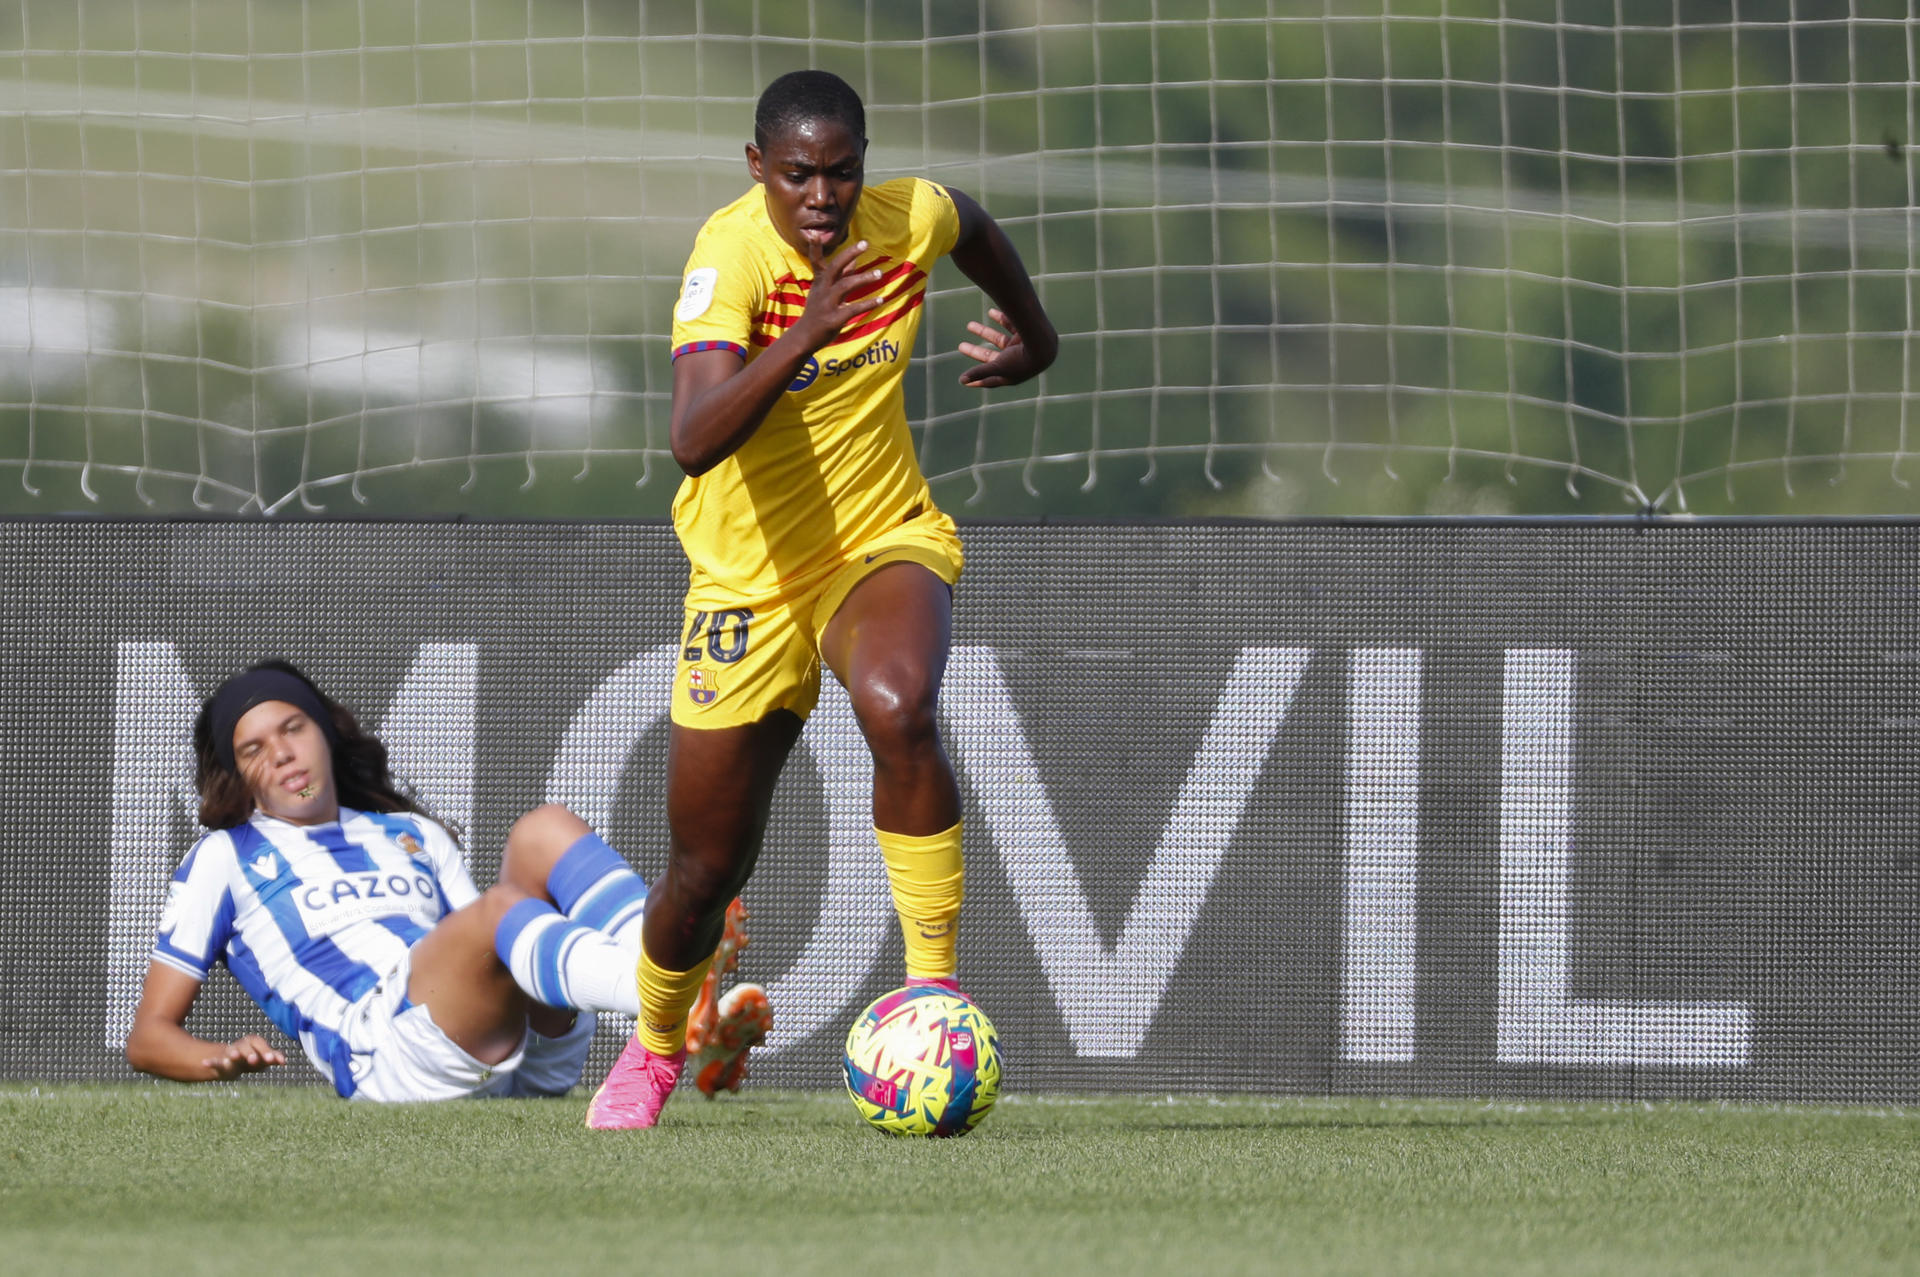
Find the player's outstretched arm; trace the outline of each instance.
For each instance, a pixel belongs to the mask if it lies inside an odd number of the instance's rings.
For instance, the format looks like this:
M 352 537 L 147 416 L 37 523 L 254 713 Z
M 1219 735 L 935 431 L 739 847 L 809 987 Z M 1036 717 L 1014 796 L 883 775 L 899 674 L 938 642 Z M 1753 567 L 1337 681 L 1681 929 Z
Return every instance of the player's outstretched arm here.
M 1041 373 L 1054 362 L 1058 352 L 1058 337 L 1015 247 L 994 220 L 975 200 L 958 190 L 947 188 L 960 218 L 959 236 L 949 257 L 995 304 L 988 315 L 999 330 L 977 321 L 967 324 L 982 343 L 960 343 L 959 350 L 978 364 L 962 373 L 960 383 L 982 389 L 1019 384 Z
M 219 1081 L 285 1064 L 285 1056 L 259 1035 L 249 1034 L 227 1043 L 202 1040 L 184 1030 L 184 1024 L 201 988 L 201 982 L 183 972 L 151 962 L 124 1051 L 129 1064 L 139 1071 L 183 1082 Z
M 831 258 L 823 260 L 818 245 L 811 249 L 815 276 L 801 318 L 749 365 L 729 350 L 692 352 L 675 361 L 669 443 L 676 461 L 688 475 L 701 475 L 731 455 L 751 437 L 809 358 L 834 340 L 846 324 L 881 303 L 878 290 L 859 298 L 848 298 L 855 289 L 878 282 L 884 271 L 852 269 L 857 258 L 869 245 L 864 241 L 847 244 Z

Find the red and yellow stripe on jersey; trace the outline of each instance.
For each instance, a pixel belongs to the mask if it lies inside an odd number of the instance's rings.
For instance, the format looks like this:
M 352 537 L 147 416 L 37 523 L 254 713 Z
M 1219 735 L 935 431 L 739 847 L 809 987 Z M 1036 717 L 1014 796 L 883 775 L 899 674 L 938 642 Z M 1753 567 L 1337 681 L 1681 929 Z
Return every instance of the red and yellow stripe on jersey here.
M 958 239 L 958 214 L 943 187 L 910 177 L 866 188 L 849 227 L 848 241 L 869 243 L 854 270 L 883 269 L 883 277 L 854 293 L 882 298 L 807 362 L 748 442 L 705 475 L 686 478 L 672 506 L 676 528 L 692 564 L 689 607 L 704 599 L 767 600 L 797 597 L 823 584 L 857 549 L 908 519 L 934 511 L 914 453 L 904 405 L 903 376 L 917 333 L 931 267 Z M 767 214 L 763 191 L 758 185 L 706 221 L 689 258 L 673 326 L 673 355 L 725 348 L 751 362 L 799 320 L 812 280 L 812 265 L 778 235 Z

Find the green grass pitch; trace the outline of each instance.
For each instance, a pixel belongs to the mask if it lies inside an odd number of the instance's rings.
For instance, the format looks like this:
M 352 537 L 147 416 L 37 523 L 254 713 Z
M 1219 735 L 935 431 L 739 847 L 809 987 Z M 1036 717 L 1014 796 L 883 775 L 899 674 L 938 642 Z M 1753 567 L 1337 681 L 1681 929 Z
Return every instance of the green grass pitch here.
M 1920 1269 L 1920 1112 L 1751 1107 L 1227 1098 L 1010 1098 L 969 1138 L 943 1142 L 896 1141 L 865 1130 L 842 1095 L 752 1092 L 710 1104 L 683 1094 L 654 1132 L 594 1133 L 581 1128 L 585 1099 L 379 1108 L 343 1103 L 313 1088 L 0 1086 L 0 1272 L 61 1273 L 854 1273 L 1316 1273 L 1912 1273 Z

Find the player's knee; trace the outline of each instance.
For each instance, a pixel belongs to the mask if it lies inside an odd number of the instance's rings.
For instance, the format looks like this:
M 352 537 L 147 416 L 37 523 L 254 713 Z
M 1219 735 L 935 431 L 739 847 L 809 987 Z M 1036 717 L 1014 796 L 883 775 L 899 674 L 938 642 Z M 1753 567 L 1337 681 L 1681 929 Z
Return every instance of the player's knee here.
M 883 764 L 893 759 L 907 759 L 938 748 L 938 729 L 936 715 L 937 688 L 930 680 L 907 676 L 871 681 L 854 697 L 856 716 L 864 736 L 877 761 Z
M 715 914 L 724 909 L 744 886 L 751 872 L 752 857 L 729 854 L 695 854 L 683 849 L 677 849 L 670 853 L 668 873 L 674 890 L 699 915 Z
M 547 803 L 533 808 L 517 819 L 509 831 L 508 847 L 522 846 L 528 849 L 553 848 L 563 851 L 589 829 L 584 821 L 563 804 Z
M 542 887 L 553 865 L 589 828 L 577 815 L 561 804 L 543 804 L 522 815 L 510 829 L 504 850 L 501 873 L 503 880 L 510 880 L 529 890 L 536 890 Z

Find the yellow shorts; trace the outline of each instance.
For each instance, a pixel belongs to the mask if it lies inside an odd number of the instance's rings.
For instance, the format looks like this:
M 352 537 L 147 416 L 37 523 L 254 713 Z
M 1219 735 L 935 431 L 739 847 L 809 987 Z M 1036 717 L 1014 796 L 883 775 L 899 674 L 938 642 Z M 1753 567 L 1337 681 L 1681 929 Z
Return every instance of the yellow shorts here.
M 776 710 L 789 710 L 804 720 L 817 704 L 821 674 L 820 635 L 854 587 L 871 574 L 898 562 L 919 563 L 952 587 L 965 565 L 961 545 L 949 519 L 934 509 L 926 515 L 892 529 L 861 546 L 815 588 L 771 602 L 746 603 L 717 597 L 709 589 L 688 592 L 670 719 L 679 726 L 714 730 L 757 722 Z

